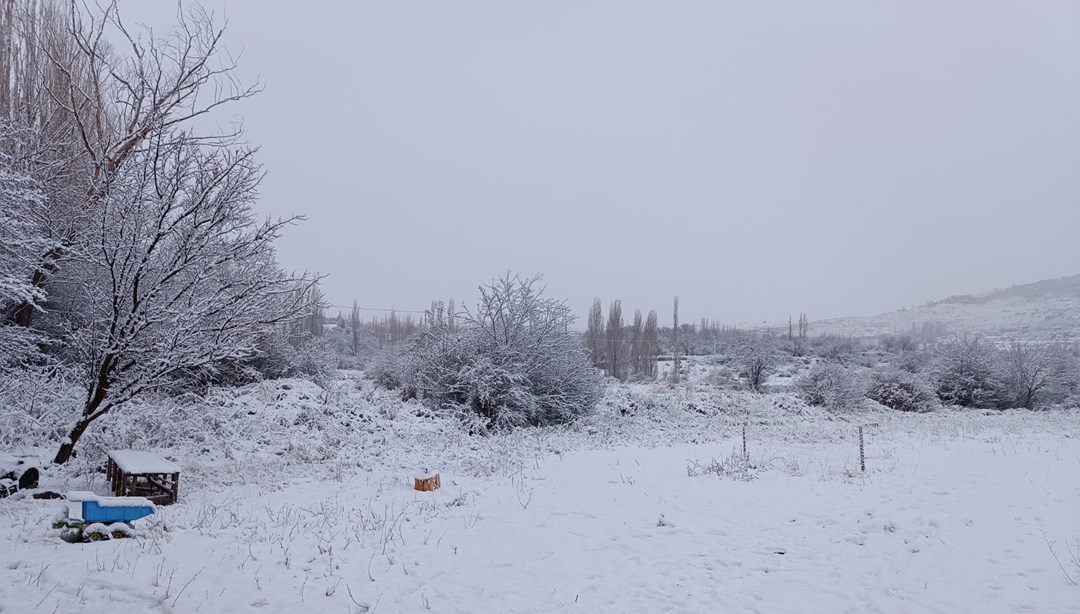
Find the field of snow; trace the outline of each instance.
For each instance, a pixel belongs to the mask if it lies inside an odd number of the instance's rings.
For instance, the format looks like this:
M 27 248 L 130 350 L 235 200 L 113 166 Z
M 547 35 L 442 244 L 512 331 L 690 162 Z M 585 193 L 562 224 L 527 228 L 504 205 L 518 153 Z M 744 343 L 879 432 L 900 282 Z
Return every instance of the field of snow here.
M 631 385 L 613 389 L 595 415 L 575 426 L 472 438 L 454 421 L 423 416 L 416 405 L 380 397 L 361 386 L 332 398 L 297 380 L 217 398 L 218 421 L 206 444 L 168 449 L 166 455 L 183 467 L 180 502 L 137 524 L 138 538 L 90 544 L 65 544 L 47 524 L 61 503 L 20 497 L 0 500 L 0 613 L 47 612 L 801 612 L 1080 612 L 1080 553 L 1080 416 L 1054 412 L 941 412 L 922 416 L 875 412 L 836 418 L 777 394 L 765 401 L 750 395 Z M 102 477 L 82 466 L 44 474 L 42 488 L 103 490 Z M 438 471 L 444 487 L 430 494 L 411 490 L 411 479 Z M 856 428 L 864 424 L 867 472 L 859 471 Z M 330 417 L 348 426 L 312 427 L 310 417 L 320 409 L 323 425 Z M 746 424 L 748 460 L 740 459 Z M 216 449 L 230 437 L 232 449 Z

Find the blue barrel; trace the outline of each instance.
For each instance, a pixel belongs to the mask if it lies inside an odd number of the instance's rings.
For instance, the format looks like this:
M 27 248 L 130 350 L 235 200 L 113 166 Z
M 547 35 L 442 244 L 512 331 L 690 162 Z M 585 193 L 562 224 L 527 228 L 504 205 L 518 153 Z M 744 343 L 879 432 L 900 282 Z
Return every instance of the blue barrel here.
M 82 515 L 85 522 L 96 523 L 127 522 L 143 518 L 153 514 L 155 510 L 152 505 L 125 505 L 121 506 L 115 505 L 102 506 L 98 501 L 92 500 L 82 501 Z

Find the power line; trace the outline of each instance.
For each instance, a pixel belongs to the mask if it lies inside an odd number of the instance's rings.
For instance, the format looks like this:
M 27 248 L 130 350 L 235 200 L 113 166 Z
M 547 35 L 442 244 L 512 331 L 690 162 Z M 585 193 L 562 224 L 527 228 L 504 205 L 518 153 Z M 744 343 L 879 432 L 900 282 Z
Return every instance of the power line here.
M 423 314 L 427 312 L 423 310 L 410 310 L 391 308 L 381 308 L 359 307 L 355 307 L 361 311 L 388 312 L 416 314 Z M 334 307 L 341 309 L 345 309 L 350 310 L 354 308 L 350 304 L 349 306 L 332 304 L 325 304 L 325 307 L 329 308 Z

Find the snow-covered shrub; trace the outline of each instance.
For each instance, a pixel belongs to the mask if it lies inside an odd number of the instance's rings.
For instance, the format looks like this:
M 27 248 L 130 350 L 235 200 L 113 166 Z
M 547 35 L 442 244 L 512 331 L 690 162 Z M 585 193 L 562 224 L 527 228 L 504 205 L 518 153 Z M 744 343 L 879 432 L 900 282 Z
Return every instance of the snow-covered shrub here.
M 260 339 L 254 356 L 238 361 L 238 365 L 232 372 L 238 375 L 250 376 L 252 372 L 257 373 L 256 379 L 278 379 L 304 376 L 313 377 L 323 377 L 337 366 L 337 357 L 332 351 L 327 340 L 321 337 L 290 340 L 283 330 L 276 330 L 265 335 Z M 243 385 L 254 380 L 241 378 L 237 381 L 227 381 L 214 382 L 225 385 Z
M 859 351 L 859 346 L 857 341 L 851 338 L 834 335 L 828 335 L 826 336 L 816 337 L 811 340 L 814 353 L 818 356 L 833 361 L 840 362 L 846 364 L 852 360 Z
M 1074 393 L 1064 398 L 1061 404 L 1061 408 L 1069 410 L 1080 410 L 1080 393 Z
M 0 449 L 11 449 L 24 446 L 36 446 L 58 442 L 63 435 L 66 424 L 63 418 L 72 406 L 82 402 L 80 390 L 73 384 L 69 373 L 63 369 L 54 367 L 33 367 L 5 374 L 0 371 Z
M 1077 383 L 1078 373 L 1077 360 L 1062 346 L 1013 342 L 1008 348 L 1000 352 L 999 366 L 1002 386 L 1002 407 L 1033 409 L 1060 402 L 1066 398 Z
M 390 390 L 401 390 L 405 397 L 415 397 L 416 364 L 409 352 L 409 348 L 402 344 L 391 344 L 377 351 L 368 364 L 365 373 L 377 386 Z
M 868 377 L 866 395 L 870 399 L 892 409 L 911 412 L 928 412 L 940 405 L 929 379 L 923 373 L 913 373 L 896 367 L 881 367 L 873 370 Z
M 691 461 L 687 467 L 687 473 L 689 477 L 697 477 L 705 475 L 714 475 L 718 477 L 727 477 L 737 481 L 749 482 L 757 478 L 762 470 L 761 466 L 739 450 L 733 450 L 729 456 L 719 460 L 715 458 L 704 464 L 697 461 Z
M 495 426 L 535 425 L 565 422 L 583 414 L 592 408 L 601 397 L 601 379 L 598 371 L 592 366 L 578 335 L 569 330 L 574 318 L 564 301 L 545 298 L 537 277 L 527 279 L 508 274 L 480 287 L 480 300 L 475 311 L 467 311 L 460 326 L 454 326 L 440 313 L 431 313 L 413 348 L 416 388 L 421 397 L 441 406 L 466 406 Z
M 825 361 L 815 365 L 804 375 L 796 381 L 796 388 L 801 396 L 809 405 L 823 407 L 831 411 L 848 411 L 858 408 L 862 403 L 864 388 L 862 378 L 852 369 L 837 362 Z
M 978 408 L 989 408 L 997 406 L 1000 400 L 1002 385 L 999 379 L 997 350 L 989 343 L 979 337 L 969 336 L 959 336 L 940 346 L 932 363 L 932 372 L 938 397 L 946 404 Z
M 711 368 L 703 383 L 725 388 L 734 388 L 737 382 L 737 375 L 731 368 L 724 366 L 719 366 Z

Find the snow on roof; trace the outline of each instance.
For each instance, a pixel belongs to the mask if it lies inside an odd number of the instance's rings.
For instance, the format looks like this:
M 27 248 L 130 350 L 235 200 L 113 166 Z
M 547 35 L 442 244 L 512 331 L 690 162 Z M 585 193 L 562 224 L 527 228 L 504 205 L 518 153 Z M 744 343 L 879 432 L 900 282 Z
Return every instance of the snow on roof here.
M 180 468 L 176 464 L 148 452 L 131 450 L 109 450 L 108 455 L 123 472 L 135 474 L 159 473 L 163 474 L 180 473 Z
M 147 499 L 139 497 L 117 497 L 101 496 L 89 491 L 71 491 L 66 494 L 66 499 L 73 502 L 94 501 L 101 507 L 148 507 L 156 509 L 155 504 Z

